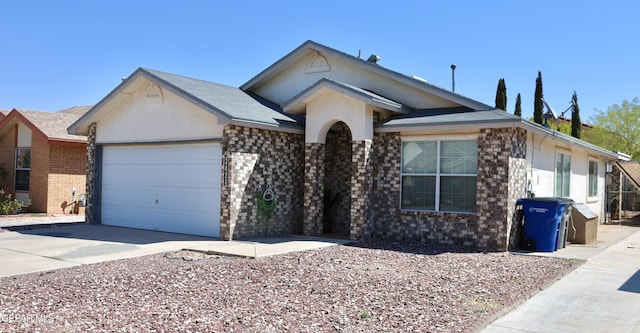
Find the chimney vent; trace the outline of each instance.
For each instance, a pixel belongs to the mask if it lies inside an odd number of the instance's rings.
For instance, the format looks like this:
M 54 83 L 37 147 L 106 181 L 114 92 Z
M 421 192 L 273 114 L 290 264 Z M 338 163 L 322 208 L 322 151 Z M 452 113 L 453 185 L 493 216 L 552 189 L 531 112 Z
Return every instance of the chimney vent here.
M 373 54 L 366 60 L 369 62 L 375 64 L 377 64 L 380 59 L 380 57 L 374 54 Z

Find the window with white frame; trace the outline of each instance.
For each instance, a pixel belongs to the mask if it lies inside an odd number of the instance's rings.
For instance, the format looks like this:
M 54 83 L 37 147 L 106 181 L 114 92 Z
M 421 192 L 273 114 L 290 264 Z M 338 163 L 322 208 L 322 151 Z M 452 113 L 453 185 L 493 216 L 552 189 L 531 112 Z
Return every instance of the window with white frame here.
M 561 153 L 556 153 L 556 173 L 555 196 L 558 197 L 570 197 L 570 189 L 571 167 L 571 156 L 567 154 Z
M 477 157 L 478 145 L 477 140 L 442 140 L 420 141 L 403 141 L 402 146 L 402 164 L 401 175 L 402 181 L 401 208 L 408 210 L 422 210 L 456 212 L 475 212 L 476 208 L 477 174 Z
M 588 196 L 591 197 L 597 197 L 598 195 L 598 162 L 590 159 L 589 163 L 589 167 L 588 190 Z
M 16 148 L 15 178 L 15 191 L 29 191 L 30 175 L 30 162 L 31 148 Z

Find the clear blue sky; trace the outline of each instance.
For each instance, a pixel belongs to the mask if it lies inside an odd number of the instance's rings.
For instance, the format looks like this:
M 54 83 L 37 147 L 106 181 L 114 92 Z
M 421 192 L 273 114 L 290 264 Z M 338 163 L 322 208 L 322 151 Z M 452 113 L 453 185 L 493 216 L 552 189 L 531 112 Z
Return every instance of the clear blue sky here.
M 543 0 L 531 1 L 497 0 L 441 1 L 358 1 L 336 0 L 314 1 L 155 1 L 118 0 L 100 1 L 78 0 L 36 1 L 0 1 L 0 109 L 22 108 L 49 111 L 97 103 L 138 67 L 145 67 L 238 87 L 308 39 L 354 55 L 361 51 L 364 58 L 374 53 L 381 57 L 380 65 L 407 75 L 417 75 L 440 87 L 451 89 L 451 64 L 456 63 L 456 92 L 493 106 L 498 79 L 506 79 L 509 112 L 513 112 L 517 93 L 521 93 L 524 117 L 531 117 L 537 72 L 542 71 L 544 97 L 558 113 L 568 107 L 573 91 L 577 92 L 583 122 L 589 120 L 595 109 L 606 111 L 608 106 L 639 96 L 640 64 L 637 20 L 640 6 L 638 1 Z

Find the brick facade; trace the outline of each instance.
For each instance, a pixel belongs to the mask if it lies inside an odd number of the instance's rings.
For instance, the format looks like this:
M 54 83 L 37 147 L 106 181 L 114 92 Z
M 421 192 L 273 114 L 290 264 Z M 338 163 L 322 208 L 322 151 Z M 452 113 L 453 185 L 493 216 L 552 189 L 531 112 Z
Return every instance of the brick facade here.
M 86 180 L 85 169 L 85 146 L 80 143 L 50 143 L 34 133 L 31 139 L 31 150 L 29 178 L 29 197 L 32 203 L 26 210 L 32 212 L 43 212 L 49 214 L 66 214 L 71 213 L 71 203 L 72 199 L 71 190 L 76 187 L 78 195 L 74 199 L 79 200 L 79 194 L 84 193 Z M 17 126 L 13 126 L 0 139 L 0 165 L 8 172 L 5 180 L 0 186 L 8 193 L 15 193 L 14 187 L 15 177 L 15 159 L 17 140 Z M 76 213 L 83 214 L 84 210 L 80 208 Z
M 86 178 L 86 148 L 83 146 L 59 145 L 49 145 L 49 162 L 47 204 L 46 212 L 51 213 L 70 213 L 72 208 L 71 203 L 80 199 L 81 194 L 85 194 Z M 84 214 L 84 207 L 77 207 L 73 213 Z M 76 195 L 72 197 L 72 189 L 76 187 Z
M 34 136 L 32 139 L 31 146 L 30 176 L 29 181 L 29 197 L 31 200 L 31 204 L 28 210 L 34 212 L 47 212 L 47 206 L 48 182 L 49 158 L 50 155 L 49 146 L 46 142 L 43 142 Z
M 400 173 L 401 149 L 400 133 L 385 133 L 377 134 L 374 140 L 372 159 L 374 167 L 372 168 L 373 180 L 371 195 L 374 218 L 372 235 L 379 238 L 406 239 L 470 246 L 488 250 L 504 251 L 508 248 L 513 208 L 516 199 L 524 195 L 526 175 L 524 165 L 526 146 L 526 134 L 522 129 L 483 129 L 478 138 L 477 208 L 475 214 L 409 211 L 400 210 L 401 177 Z
M 222 146 L 223 158 L 221 208 L 221 238 L 227 240 L 244 237 L 268 235 L 295 234 L 302 234 L 303 200 L 304 146 L 304 139 L 303 135 L 257 129 L 231 125 L 224 128 L 224 137 Z M 276 204 L 273 216 L 268 219 L 258 215 L 258 201 L 261 194 L 270 187 L 275 195 Z

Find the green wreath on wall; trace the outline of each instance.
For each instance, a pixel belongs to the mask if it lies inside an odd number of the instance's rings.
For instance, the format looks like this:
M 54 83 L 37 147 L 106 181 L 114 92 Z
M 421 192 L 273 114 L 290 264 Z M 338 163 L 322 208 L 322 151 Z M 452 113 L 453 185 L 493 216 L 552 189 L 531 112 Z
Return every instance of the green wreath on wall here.
M 259 220 L 262 220 L 264 224 L 264 234 L 267 235 L 268 233 L 268 223 L 274 213 L 276 204 L 275 195 L 271 188 L 267 188 L 264 192 L 259 195 L 258 200 L 257 211 Z

